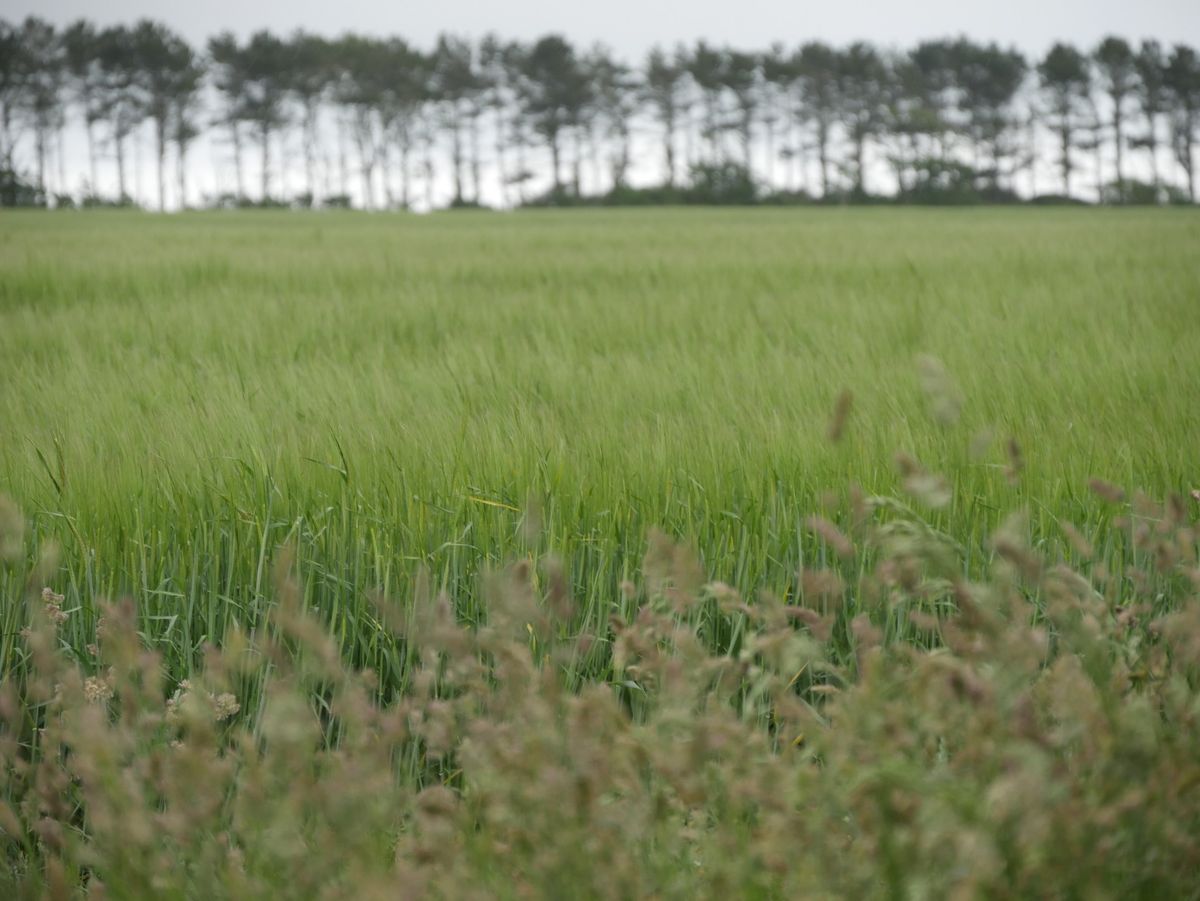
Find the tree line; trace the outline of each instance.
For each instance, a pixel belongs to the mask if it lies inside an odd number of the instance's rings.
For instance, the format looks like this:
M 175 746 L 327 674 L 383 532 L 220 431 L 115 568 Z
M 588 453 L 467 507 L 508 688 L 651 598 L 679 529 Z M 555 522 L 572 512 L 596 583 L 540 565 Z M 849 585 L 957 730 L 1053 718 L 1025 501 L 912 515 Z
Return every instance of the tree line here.
M 1200 129 L 1200 59 L 1192 47 L 1108 37 L 1091 49 L 1058 42 L 1041 58 L 1031 60 L 1018 50 L 961 38 L 924 41 L 907 50 L 884 50 L 863 41 L 839 47 L 818 41 L 751 52 L 706 43 L 653 50 L 634 66 L 602 47 L 579 48 L 557 34 L 526 42 L 442 36 L 427 50 L 395 37 L 254 34 L 243 41 L 225 31 L 198 48 L 158 21 L 100 28 L 83 19 L 61 29 L 34 16 L 17 25 L 0 20 L 0 198 L 5 204 L 130 204 L 130 144 L 150 132 L 158 207 L 166 209 L 171 167 L 179 206 L 187 205 L 190 154 L 198 137 L 209 132 L 227 145 L 234 186 L 224 202 L 345 205 L 353 192 L 365 208 L 433 207 L 438 177 L 452 185 L 451 206 L 482 204 L 485 175 L 499 204 L 626 202 L 870 201 L 885 194 L 902 201 L 1011 201 L 1035 195 L 1037 166 L 1054 170 L 1059 200 L 1079 197 L 1081 172 L 1090 174 L 1089 192 L 1105 203 L 1195 201 L 1195 147 Z M 72 124 L 87 140 L 87 173 L 76 191 L 68 191 L 64 147 Z M 629 177 L 639 159 L 652 153 L 659 185 L 634 187 Z M 298 156 L 304 187 L 291 191 L 284 185 L 284 150 Z M 115 192 L 101 193 L 102 164 L 115 174 Z

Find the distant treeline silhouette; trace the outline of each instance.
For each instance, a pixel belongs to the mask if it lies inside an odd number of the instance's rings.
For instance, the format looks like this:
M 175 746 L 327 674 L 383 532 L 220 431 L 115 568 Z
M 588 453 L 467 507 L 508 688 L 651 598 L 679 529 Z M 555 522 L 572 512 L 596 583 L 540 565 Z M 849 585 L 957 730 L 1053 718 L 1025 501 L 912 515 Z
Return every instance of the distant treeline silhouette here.
M 924 41 L 906 51 L 885 51 L 861 41 L 840 48 L 817 41 L 752 53 L 708 44 L 654 50 L 633 66 L 601 47 L 581 49 L 555 34 L 527 44 L 489 36 L 476 43 L 446 35 L 427 51 L 396 37 L 255 34 L 243 42 L 226 31 L 198 49 L 159 22 L 101 28 L 81 19 L 63 30 L 33 16 L 17 26 L 0 20 L 0 199 L 7 205 L 131 204 L 129 147 L 145 129 L 152 132 L 159 207 L 188 205 L 189 149 L 209 129 L 229 142 L 234 189 L 205 203 L 349 206 L 352 193 L 365 208 L 434 207 L 438 174 L 452 182 L 451 206 L 482 205 L 485 188 L 499 205 L 595 203 L 751 202 L 1001 202 L 1092 197 L 1108 203 L 1195 202 L 1195 147 L 1200 129 L 1200 59 L 1193 48 L 1109 37 L 1086 51 L 1061 42 L 1034 61 L 1015 49 L 961 38 Z M 68 187 L 64 147 L 71 128 L 86 136 L 88 168 L 73 190 Z M 659 185 L 632 187 L 636 132 L 654 153 Z M 303 189 L 284 188 L 284 145 L 303 160 Z M 1058 193 L 1037 197 L 1035 166 L 1053 166 Z M 115 168 L 115 191 L 101 192 L 101 159 Z M 252 154 L 257 185 L 248 187 Z

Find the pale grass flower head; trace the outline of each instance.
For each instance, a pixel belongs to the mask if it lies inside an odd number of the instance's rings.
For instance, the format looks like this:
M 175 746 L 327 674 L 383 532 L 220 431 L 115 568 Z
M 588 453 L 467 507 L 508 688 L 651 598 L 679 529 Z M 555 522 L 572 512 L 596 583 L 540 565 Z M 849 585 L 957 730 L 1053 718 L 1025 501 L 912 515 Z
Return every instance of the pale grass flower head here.
M 231 693 L 226 692 L 213 697 L 214 714 L 218 722 L 230 719 L 240 711 L 240 705 L 235 696 Z
M 44 587 L 41 594 L 44 605 L 44 612 L 51 622 L 58 625 L 67 621 L 69 614 L 62 609 L 61 605 L 66 596 L 54 592 L 50 587 Z
M 218 722 L 229 720 L 239 712 L 241 708 L 236 696 L 228 692 L 207 694 L 208 706 L 214 720 Z M 180 682 L 178 687 L 166 703 L 168 719 L 176 719 L 181 715 L 185 705 L 194 694 L 191 682 L 185 679 Z
M 84 697 L 90 703 L 103 703 L 113 698 L 113 690 L 108 680 L 94 675 L 85 679 L 83 686 Z

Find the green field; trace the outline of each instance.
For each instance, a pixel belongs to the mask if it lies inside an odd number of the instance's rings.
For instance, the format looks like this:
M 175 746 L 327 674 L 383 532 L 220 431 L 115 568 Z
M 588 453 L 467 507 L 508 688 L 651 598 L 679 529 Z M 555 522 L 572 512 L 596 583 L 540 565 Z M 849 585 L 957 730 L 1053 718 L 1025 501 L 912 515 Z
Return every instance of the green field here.
M 1195 897 L 1200 860 L 1200 493 L 1200 216 L 1189 210 L 1022 209 L 684 210 L 436 214 L 4 214 L 0 231 L 0 896 L 67 898 L 626 898 Z
M 402 598 L 422 564 L 473 613 L 480 569 L 529 552 L 531 530 L 520 525 L 529 508 L 542 527 L 532 543 L 570 560 L 575 589 L 601 621 L 643 555 L 648 526 L 694 541 L 708 572 L 740 588 L 794 592 L 797 568 L 822 550 L 799 525 L 834 491 L 856 483 L 869 493 L 897 493 L 893 453 L 903 450 L 952 480 L 954 499 L 937 522 L 970 549 L 1009 511 L 1028 506 L 1036 535 L 1056 541 L 1058 518 L 1103 531 L 1106 512 L 1085 489 L 1093 475 L 1158 496 L 1194 487 L 1200 435 L 1200 218 L 1188 211 L 656 211 L 407 217 L 348 215 L 11 215 L 0 218 L 0 487 L 30 514 L 39 540 L 52 536 L 62 547 L 56 587 L 86 613 L 98 596 L 134 595 L 149 635 L 168 638 L 179 672 L 202 642 L 222 635 L 230 617 L 253 617 L 263 604 L 266 566 L 278 545 L 295 540 L 311 601 L 330 618 L 354 661 L 379 663 L 363 596 L 376 588 Z M 944 428 L 925 409 L 915 358 L 924 353 L 941 360 L 963 400 L 961 420 Z M 855 398 L 842 442 L 827 441 L 829 415 L 844 388 Z M 1005 474 L 1007 439 L 1017 439 L 1026 465 L 1015 487 Z M 1 664 L 11 655 L 13 628 L 6 628 Z

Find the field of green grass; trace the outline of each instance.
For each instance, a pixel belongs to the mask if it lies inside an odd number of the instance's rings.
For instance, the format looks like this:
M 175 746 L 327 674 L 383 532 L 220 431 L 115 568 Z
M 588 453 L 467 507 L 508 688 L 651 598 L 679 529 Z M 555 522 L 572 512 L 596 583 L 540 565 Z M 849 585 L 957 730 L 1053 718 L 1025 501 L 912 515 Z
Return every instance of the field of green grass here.
M 1025 209 L 667 210 L 438 214 L 6 214 L 0 218 L 0 896 L 66 898 L 544 898 L 1195 897 L 1200 861 L 1200 468 L 1200 216 L 1188 210 Z
M 295 542 L 310 601 L 331 621 L 352 661 L 379 664 L 367 593 L 404 597 L 422 565 L 474 615 L 480 570 L 538 549 L 568 559 L 575 590 L 601 623 L 642 558 L 649 526 L 694 542 L 707 571 L 740 589 L 794 594 L 797 569 L 823 550 L 801 524 L 813 512 L 835 513 L 824 492 L 858 484 L 869 494 L 898 492 L 894 453 L 904 451 L 952 481 L 953 500 L 936 521 L 971 552 L 1008 511 L 1028 507 L 1036 536 L 1057 541 L 1059 519 L 1103 534 L 1108 513 L 1085 486 L 1094 476 L 1159 496 L 1200 483 L 1200 218 L 1189 211 L 969 210 L 665 211 L 457 214 L 410 218 L 356 215 L 5 215 L 0 221 L 0 489 L 27 511 L 39 542 L 53 537 L 62 557 L 53 585 L 66 595 L 83 642 L 97 597 L 134 596 L 148 635 L 166 640 L 174 670 L 185 673 L 202 643 L 262 611 L 269 561 L 281 543 Z M 941 361 L 962 403 L 959 421 L 945 426 L 929 413 L 915 360 L 924 353 Z M 830 415 L 843 389 L 854 395 L 842 442 L 827 440 Z M 1018 441 L 1025 467 L 1014 485 L 1007 475 L 1009 438 Z M 16 630 L 10 615 L 0 646 L 0 668 L 8 666 Z

